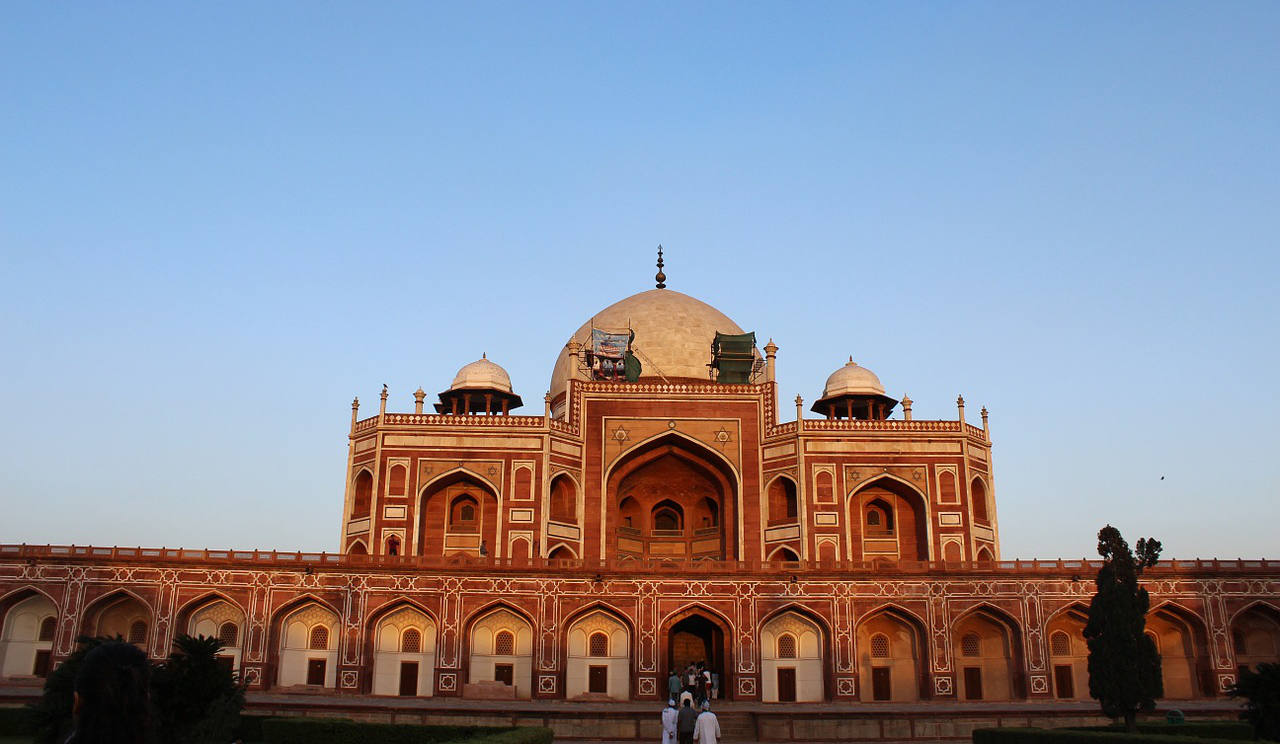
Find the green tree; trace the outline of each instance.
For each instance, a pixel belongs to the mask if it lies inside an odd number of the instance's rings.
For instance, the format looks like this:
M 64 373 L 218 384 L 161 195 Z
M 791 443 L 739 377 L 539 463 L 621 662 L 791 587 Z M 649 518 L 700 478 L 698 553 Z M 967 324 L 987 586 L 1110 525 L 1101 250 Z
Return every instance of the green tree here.
M 1151 712 L 1163 691 L 1160 656 L 1153 641 L 1144 632 L 1150 595 L 1138 582 L 1143 570 L 1156 564 L 1162 549 L 1161 543 L 1154 539 L 1138 539 L 1136 555 L 1116 528 L 1108 525 L 1099 531 L 1097 550 L 1105 561 L 1096 578 L 1097 590 L 1090 604 L 1084 635 L 1089 649 L 1088 666 L 1090 695 L 1099 701 L 1104 716 L 1123 717 L 1127 731 L 1135 732 L 1137 712 Z
M 1240 714 L 1241 718 L 1253 724 L 1255 737 L 1261 739 L 1280 740 L 1280 663 L 1263 663 L 1258 665 L 1257 670 L 1242 669 L 1236 684 L 1230 692 L 1231 697 L 1246 699 L 1246 710 Z
M 243 687 L 237 683 L 229 667 L 219 662 L 218 653 L 224 646 L 220 640 L 203 636 L 178 635 L 168 659 L 156 667 L 152 676 L 152 697 L 156 718 L 158 738 L 161 744 L 203 744 L 207 742 L 220 744 L 230 741 L 244 703 Z

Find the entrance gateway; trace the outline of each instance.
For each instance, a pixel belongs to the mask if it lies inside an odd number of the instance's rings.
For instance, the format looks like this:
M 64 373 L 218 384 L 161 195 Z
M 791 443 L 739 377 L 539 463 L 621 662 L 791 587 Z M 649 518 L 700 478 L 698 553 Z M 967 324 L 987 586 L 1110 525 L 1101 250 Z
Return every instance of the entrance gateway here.
M 723 699 L 729 699 L 731 673 L 729 655 L 725 652 L 726 636 L 720 625 L 705 615 L 695 610 L 672 624 L 668 633 L 666 658 L 668 669 L 682 676 L 682 686 L 684 670 L 691 664 L 695 665 L 701 661 L 714 675 L 718 675 L 718 695 Z

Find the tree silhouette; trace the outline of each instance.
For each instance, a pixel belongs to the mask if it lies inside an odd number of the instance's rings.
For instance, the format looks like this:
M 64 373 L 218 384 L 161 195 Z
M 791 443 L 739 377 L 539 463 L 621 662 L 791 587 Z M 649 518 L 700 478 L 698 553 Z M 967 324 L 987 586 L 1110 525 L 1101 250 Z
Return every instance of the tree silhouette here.
M 1123 717 L 1127 731 L 1135 732 L 1137 712 L 1152 712 L 1156 699 L 1163 695 L 1161 663 L 1155 643 L 1144 633 L 1149 601 L 1148 592 L 1138 584 L 1142 571 L 1156 564 L 1163 545 L 1156 539 L 1138 539 L 1136 555 L 1116 528 L 1107 525 L 1098 532 L 1098 552 L 1105 561 L 1096 578 L 1097 590 L 1090 604 L 1084 635 L 1089 649 L 1088 666 L 1090 695 L 1099 701 L 1104 716 Z

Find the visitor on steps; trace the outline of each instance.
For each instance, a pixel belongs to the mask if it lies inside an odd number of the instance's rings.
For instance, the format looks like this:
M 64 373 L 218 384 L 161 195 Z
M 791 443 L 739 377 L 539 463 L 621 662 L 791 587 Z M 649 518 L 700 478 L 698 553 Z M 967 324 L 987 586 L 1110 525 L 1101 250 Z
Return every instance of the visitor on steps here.
M 692 744 L 696 725 L 698 718 L 698 714 L 693 707 L 691 698 L 682 701 L 682 706 L 679 711 L 677 721 L 677 736 L 678 744 Z
M 702 710 L 695 722 L 695 730 L 693 738 L 701 744 L 717 744 L 721 734 L 717 716 L 711 710 L 711 705 L 708 701 L 703 703 Z
M 679 676 L 673 668 L 668 679 L 668 689 L 670 698 L 678 698 L 681 688 L 681 684 Z
M 662 728 L 662 744 L 677 744 L 677 725 L 678 711 L 676 707 L 676 700 L 673 698 L 668 700 L 667 706 L 662 712 L 661 718 Z

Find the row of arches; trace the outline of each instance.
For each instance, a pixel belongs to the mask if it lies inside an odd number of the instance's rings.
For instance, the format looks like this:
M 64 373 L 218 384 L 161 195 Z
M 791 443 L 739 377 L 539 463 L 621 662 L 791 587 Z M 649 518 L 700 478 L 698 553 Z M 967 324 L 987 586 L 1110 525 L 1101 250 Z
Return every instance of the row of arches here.
M 958 700 L 1011 700 L 1028 696 L 1024 636 L 1016 620 L 998 608 L 979 604 L 956 619 L 948 628 L 948 654 Z M 931 697 L 929 636 L 920 618 L 902 607 L 886 606 L 860 617 L 853 629 L 860 700 L 906 702 Z M 762 621 L 758 631 L 762 699 L 767 702 L 818 701 L 832 697 L 831 633 L 823 619 L 799 607 L 781 610 Z M 364 642 L 373 695 L 434 695 L 438 624 L 424 608 L 402 601 L 375 613 Z M 634 633 L 624 617 L 601 605 L 569 618 L 564 639 L 565 697 L 631 698 L 632 692 Z M 316 598 L 301 598 L 278 612 L 268 636 L 270 685 L 335 687 L 341 628 L 337 610 Z M 518 609 L 499 604 L 476 613 L 465 625 L 464 655 L 467 681 L 511 685 L 517 698 L 532 695 L 534 623 Z M 1191 611 L 1167 602 L 1149 613 L 1146 629 L 1161 653 L 1166 699 L 1207 697 L 1216 693 L 1204 625 Z M 57 608 L 46 595 L 30 590 L 0 601 L 0 669 L 6 678 L 47 675 L 58 619 Z M 721 689 L 727 689 L 733 663 L 732 633 L 726 621 L 713 612 L 693 608 L 663 625 L 664 661 L 672 670 L 702 660 L 726 676 Z M 1044 691 L 1060 699 L 1088 699 L 1087 650 L 1083 637 L 1087 609 L 1078 603 L 1054 613 L 1045 624 L 1043 652 L 1050 688 Z M 190 604 L 176 616 L 183 632 L 220 637 L 226 663 L 238 669 L 248 634 L 243 609 L 216 594 Z M 1233 616 L 1229 629 L 1238 665 L 1280 661 L 1280 609 L 1258 602 Z M 151 612 L 141 599 L 119 591 L 92 604 L 78 631 L 93 635 L 119 635 L 146 648 L 149 641 Z

